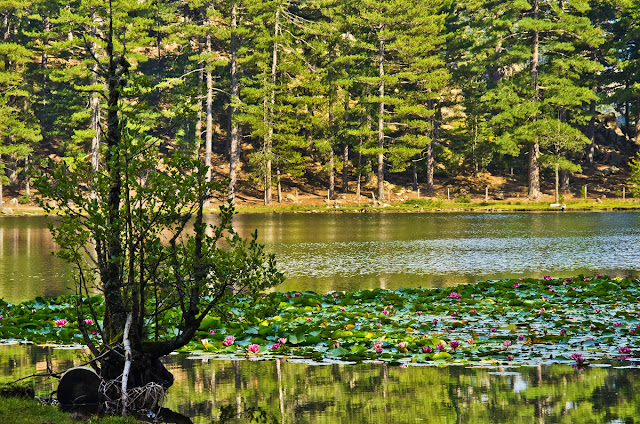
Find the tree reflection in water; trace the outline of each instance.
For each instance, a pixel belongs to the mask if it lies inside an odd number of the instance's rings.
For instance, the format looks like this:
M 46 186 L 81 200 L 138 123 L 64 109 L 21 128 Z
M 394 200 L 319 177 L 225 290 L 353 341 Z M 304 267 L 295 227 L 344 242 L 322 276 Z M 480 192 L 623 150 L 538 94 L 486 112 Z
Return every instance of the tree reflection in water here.
M 542 365 L 508 368 L 488 365 L 472 367 L 455 366 L 439 367 L 410 366 L 406 368 L 376 363 L 322 365 L 287 361 L 206 361 L 191 359 L 185 355 L 172 355 L 165 361 L 177 380 L 169 392 L 165 406 L 191 418 L 195 424 L 212 422 L 247 423 L 251 422 L 288 423 L 362 422 L 389 423 L 413 423 L 422 419 L 431 423 L 498 422 L 543 423 L 560 422 L 632 422 L 640 413 L 640 369 L 629 367 L 589 367 L 579 371 L 568 365 Z M 80 364 L 85 359 L 82 350 L 42 348 L 37 346 L 0 345 L 0 382 L 7 382 L 19 377 L 47 370 L 47 363 L 56 371 Z M 58 381 L 43 380 L 37 383 L 39 395 L 49 395 Z

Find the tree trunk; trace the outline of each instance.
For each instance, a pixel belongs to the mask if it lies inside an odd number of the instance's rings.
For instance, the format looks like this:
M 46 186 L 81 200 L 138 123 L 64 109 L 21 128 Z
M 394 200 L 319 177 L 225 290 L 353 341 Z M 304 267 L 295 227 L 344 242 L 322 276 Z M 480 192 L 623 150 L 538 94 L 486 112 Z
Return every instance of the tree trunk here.
M 378 57 L 379 61 L 379 75 L 380 79 L 378 91 L 379 98 L 378 117 L 378 138 L 377 169 L 378 185 L 377 183 L 379 201 L 384 200 L 384 154 L 383 150 L 384 146 L 384 116 L 385 108 L 384 97 L 385 93 L 384 70 L 384 63 L 385 43 L 380 34 Z
M 528 197 L 532 200 L 537 200 L 541 198 L 539 175 L 539 165 L 538 161 L 539 153 L 539 144 L 537 140 L 529 145 L 529 153 L 528 176 Z
M 229 163 L 230 163 L 228 196 L 232 203 L 235 203 L 235 196 L 237 180 L 237 173 L 239 158 L 240 141 L 239 128 L 236 115 L 238 106 L 240 102 L 239 97 L 239 89 L 237 73 L 237 53 L 238 43 L 236 31 L 237 31 L 237 3 L 233 1 L 231 13 L 231 100 L 229 108 L 230 124 L 230 152 Z
M 533 200 L 537 200 L 541 197 L 539 178 L 539 165 L 538 161 L 539 153 L 539 142 L 537 138 L 534 142 L 530 144 L 529 152 L 528 179 L 529 190 L 528 197 Z M 533 81 L 534 95 L 534 101 L 539 100 L 538 74 L 539 72 L 539 45 L 540 43 L 538 31 L 534 31 L 533 38 L 533 51 L 531 63 L 531 76 Z M 538 19 L 539 5 L 538 0 L 534 0 L 533 5 L 533 15 L 534 19 Z M 531 116 L 532 121 L 536 121 L 538 116 Z
M 120 202 L 122 193 L 121 134 L 122 134 L 118 112 L 119 110 L 120 88 L 125 82 L 124 76 L 129 68 L 124 56 L 117 56 L 114 51 L 112 18 L 111 17 L 107 39 L 106 52 L 108 60 L 108 66 L 106 78 L 107 84 L 107 125 L 105 161 L 106 170 L 109 176 L 109 193 L 104 205 L 107 217 L 105 225 L 107 231 L 105 251 L 103 257 L 104 262 L 100 268 L 100 278 L 104 288 L 105 308 L 103 329 L 106 337 L 105 343 L 114 344 L 119 341 L 124 328 L 126 317 L 126 308 L 120 290 L 123 284 L 120 273 L 123 250 L 120 239 L 123 229 L 123 225 L 120 215 Z
M 556 164 L 554 169 L 555 179 L 555 203 L 558 203 L 559 201 L 559 166 L 560 165 Z
M 194 154 L 196 158 L 200 158 L 200 152 L 202 141 L 202 123 L 203 125 L 202 116 L 203 109 L 202 94 L 202 83 L 204 79 L 204 70 L 201 68 L 198 73 L 198 87 L 197 114 L 195 128 L 195 139 Z
M 427 146 L 426 159 L 426 189 L 428 193 L 434 193 L 434 167 L 433 146 L 433 142 L 429 142 Z
M 349 145 L 344 143 L 343 148 L 343 157 L 342 180 L 342 193 L 349 193 L 349 169 L 348 165 L 349 159 Z
M 40 127 L 44 137 L 47 131 L 48 126 L 46 122 L 47 99 L 49 98 L 48 87 L 48 79 L 46 71 L 48 67 L 48 57 L 47 48 L 49 44 L 49 40 L 48 35 L 50 31 L 50 21 L 47 15 L 43 20 L 43 31 L 45 35 L 43 40 L 44 46 L 41 60 L 42 82 L 41 96 L 42 108 L 40 111 L 39 115 Z
M 209 66 L 207 66 L 206 73 L 207 86 L 206 101 L 206 123 L 205 146 L 206 183 L 210 183 L 212 179 L 211 164 L 213 132 L 213 79 L 212 72 Z M 212 50 L 211 35 L 207 32 L 206 41 L 206 52 L 210 55 Z M 207 195 L 204 206 L 209 207 L 209 199 Z M 208 62 L 207 65 L 211 65 Z
M 590 111 L 592 115 L 591 119 L 588 126 L 587 135 L 590 141 L 589 145 L 587 147 L 587 164 L 589 169 L 592 170 L 594 166 L 595 140 L 595 133 L 596 115 L 595 117 L 596 109 L 596 102 L 592 101 L 590 105 Z
M 335 154 L 332 146 L 330 147 L 329 172 L 329 200 L 334 200 L 335 194 Z
M 276 78 L 278 54 L 277 41 L 277 37 L 280 30 L 279 26 L 280 22 L 280 11 L 278 7 L 275 14 L 273 52 L 272 56 L 271 77 L 271 82 L 270 99 L 268 113 L 268 120 L 267 139 L 265 143 L 265 153 L 266 157 L 265 170 L 265 191 L 264 202 L 266 206 L 272 202 L 271 188 L 271 161 L 274 118 L 275 104 L 275 94 Z
M 412 164 L 413 182 L 413 191 L 417 191 L 418 189 L 418 180 L 417 165 L 415 161 L 414 160 Z
M 282 203 L 283 199 L 282 198 L 282 192 L 281 177 L 280 168 L 278 165 L 276 168 L 277 189 L 277 199 L 278 203 Z

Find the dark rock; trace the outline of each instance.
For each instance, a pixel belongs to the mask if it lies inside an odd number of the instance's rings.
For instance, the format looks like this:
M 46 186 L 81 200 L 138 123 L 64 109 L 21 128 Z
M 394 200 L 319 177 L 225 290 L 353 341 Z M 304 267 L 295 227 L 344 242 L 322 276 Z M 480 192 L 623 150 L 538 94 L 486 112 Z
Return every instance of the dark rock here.
M 93 369 L 86 367 L 77 367 L 71 369 L 64 373 L 60 380 L 57 391 L 57 398 L 61 405 L 68 406 L 86 404 L 97 404 L 99 400 L 98 394 L 98 390 L 100 383 L 100 378 Z

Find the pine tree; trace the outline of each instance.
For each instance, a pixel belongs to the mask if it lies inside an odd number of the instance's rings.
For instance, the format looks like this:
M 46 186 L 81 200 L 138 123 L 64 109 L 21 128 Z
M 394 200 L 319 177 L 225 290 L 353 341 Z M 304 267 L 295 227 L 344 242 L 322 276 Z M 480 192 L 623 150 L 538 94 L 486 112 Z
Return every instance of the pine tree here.
M 516 1 L 495 2 L 486 0 L 475 14 L 475 24 L 479 25 L 485 35 L 485 75 L 493 81 L 491 88 L 483 98 L 485 102 L 492 111 L 491 123 L 495 129 L 500 152 L 516 155 L 522 146 L 528 146 L 528 178 L 529 198 L 536 199 L 540 197 L 539 164 L 540 147 L 538 133 L 534 129 L 538 120 L 563 116 L 566 123 L 584 124 L 583 107 L 596 98 L 591 88 L 580 80 L 583 75 L 591 75 L 597 71 L 598 65 L 593 59 L 585 56 L 584 52 L 601 43 L 601 33 L 592 26 L 587 14 L 589 7 L 588 1 L 562 2 L 547 0 L 529 0 L 528 2 Z

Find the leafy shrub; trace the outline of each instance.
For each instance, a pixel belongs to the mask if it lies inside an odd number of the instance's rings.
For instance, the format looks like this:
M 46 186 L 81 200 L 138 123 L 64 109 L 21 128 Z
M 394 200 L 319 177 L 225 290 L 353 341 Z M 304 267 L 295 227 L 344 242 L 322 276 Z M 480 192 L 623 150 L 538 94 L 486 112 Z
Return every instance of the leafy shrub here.
M 18 199 L 19 204 L 27 204 L 31 202 L 30 196 L 26 194 L 22 196 Z
M 471 200 L 470 195 L 463 195 L 461 196 L 460 196 L 455 200 L 459 203 L 471 203 Z

